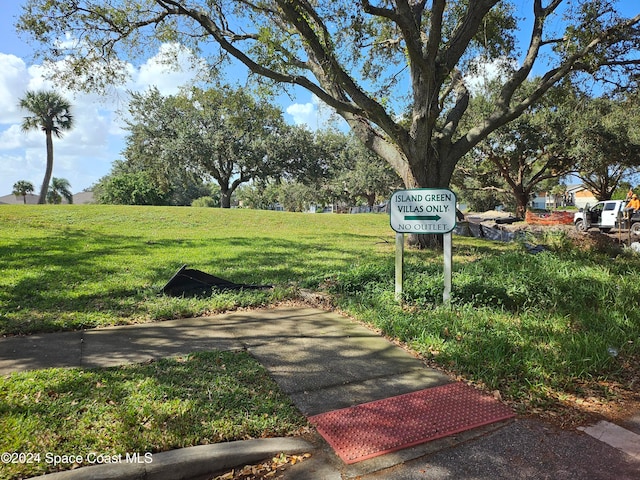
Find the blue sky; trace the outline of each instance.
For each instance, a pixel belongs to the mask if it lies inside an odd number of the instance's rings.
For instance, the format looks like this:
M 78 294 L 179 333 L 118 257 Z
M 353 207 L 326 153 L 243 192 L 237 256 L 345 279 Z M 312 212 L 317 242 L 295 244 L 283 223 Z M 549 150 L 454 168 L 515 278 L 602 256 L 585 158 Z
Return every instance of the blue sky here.
M 44 80 L 42 66 L 31 62 L 32 48 L 16 35 L 13 25 L 25 0 L 0 0 L 2 11 L 0 18 L 0 196 L 11 193 L 13 184 L 19 180 L 31 181 L 39 192 L 45 169 L 45 154 L 44 135 L 38 131 L 26 133 L 21 131 L 20 124 L 25 112 L 20 111 L 17 104 L 26 91 L 53 87 L 68 98 L 74 107 L 75 127 L 61 139 L 54 139 L 54 151 L 55 155 L 53 176 L 68 179 L 75 193 L 88 188 L 103 176 L 109 173 L 113 161 L 119 158 L 124 145 L 125 132 L 121 128 L 121 112 L 127 107 L 127 90 L 143 91 L 155 84 L 163 94 L 172 94 L 195 77 L 196 73 L 187 66 L 191 63 L 184 59 L 185 69 L 179 72 L 167 70 L 158 59 L 159 52 L 151 52 L 146 62 L 136 67 L 130 66 L 133 73 L 130 83 L 108 98 L 101 98 L 95 95 L 75 94 L 52 85 Z M 296 98 L 283 97 L 280 105 L 288 122 L 307 125 L 313 129 L 324 123 L 329 114 L 328 107 L 319 107 L 318 102 L 307 91 L 299 90 Z M 619 5 L 626 16 L 635 15 L 640 8 L 640 0 L 620 0 Z M 516 0 L 516 14 L 520 17 L 530 17 L 531 0 Z M 529 28 L 525 23 L 523 34 L 529 36 Z M 487 68 L 487 74 L 491 76 L 491 68 Z
M 155 84 L 164 95 L 176 93 L 179 87 L 189 82 L 197 73 L 187 67 L 182 72 L 168 71 L 158 60 L 158 52 L 154 52 L 147 61 L 138 68 L 134 68 L 131 82 L 110 98 L 101 98 L 95 95 L 77 94 L 56 87 L 72 104 L 76 125 L 60 139 L 54 138 L 54 167 L 53 176 L 69 180 L 74 193 L 84 190 L 110 171 L 112 162 L 119 157 L 124 145 L 125 132 L 121 129 L 121 112 L 127 108 L 127 90 L 143 91 Z M 45 138 L 41 131 L 21 132 L 20 124 L 25 113 L 18 108 L 17 103 L 26 91 L 54 87 L 43 79 L 43 71 L 41 65 L 31 63 L 32 48 L 17 35 L 13 26 L 23 0 L 0 0 L 2 11 L 0 18 L 0 196 L 10 194 L 14 183 L 20 180 L 31 181 L 38 192 L 45 172 Z M 301 92 L 300 97 L 293 100 L 287 99 L 281 106 L 287 121 L 316 128 L 323 115 L 322 111 L 309 93 Z

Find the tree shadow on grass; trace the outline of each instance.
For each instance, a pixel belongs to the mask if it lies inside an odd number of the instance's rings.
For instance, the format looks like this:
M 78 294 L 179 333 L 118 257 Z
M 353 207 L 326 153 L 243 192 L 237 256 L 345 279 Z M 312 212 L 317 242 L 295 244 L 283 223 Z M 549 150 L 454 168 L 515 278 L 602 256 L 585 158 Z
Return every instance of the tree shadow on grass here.
M 166 359 L 142 365 L 131 365 L 117 368 L 48 370 L 16 375 L 4 380 L 3 389 L 13 394 L 0 404 L 1 432 L 12 424 L 22 426 L 18 435 L 0 435 L 0 450 L 49 452 L 58 455 L 81 455 L 85 457 L 92 452 L 109 455 L 156 452 L 202 444 L 261 437 L 265 435 L 291 435 L 307 423 L 280 391 L 263 368 L 245 352 L 217 352 L 213 351 Z M 44 462 L 11 466 L 13 476 L 41 474 L 57 468 Z M 72 463 L 56 467 L 64 469 L 72 468 Z M 2 444 L 12 440 L 14 445 Z
M 0 280 L 0 333 L 28 333 L 83 328 L 149 318 L 150 305 L 157 303 L 160 290 L 182 264 L 237 283 L 280 285 L 296 284 L 312 276 L 321 276 L 376 257 L 373 249 L 349 247 L 373 241 L 371 237 L 347 234 L 342 241 L 340 235 L 326 243 L 305 239 L 298 242 L 269 237 L 211 239 L 155 239 L 117 235 L 90 236 L 82 232 L 65 231 L 64 236 L 55 235 L 16 241 L 0 247 L 0 272 L 5 272 L 4 281 Z

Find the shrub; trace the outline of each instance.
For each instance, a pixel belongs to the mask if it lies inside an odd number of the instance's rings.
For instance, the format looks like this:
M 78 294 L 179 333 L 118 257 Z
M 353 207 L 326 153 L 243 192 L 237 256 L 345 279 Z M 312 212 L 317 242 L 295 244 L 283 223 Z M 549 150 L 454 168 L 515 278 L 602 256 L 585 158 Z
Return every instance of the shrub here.
M 204 196 L 196 199 L 192 202 L 191 206 L 196 207 L 214 207 L 219 206 L 214 198 L 210 196 Z

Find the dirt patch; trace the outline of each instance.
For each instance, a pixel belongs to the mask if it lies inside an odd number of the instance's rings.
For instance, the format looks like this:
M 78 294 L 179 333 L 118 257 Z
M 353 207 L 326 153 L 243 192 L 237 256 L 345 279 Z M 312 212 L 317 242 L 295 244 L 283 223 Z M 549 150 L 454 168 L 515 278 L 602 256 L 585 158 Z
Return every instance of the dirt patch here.
M 634 242 L 640 242 L 640 237 L 634 235 L 630 236 L 628 231 L 611 230 L 608 234 L 595 229 L 585 232 L 578 231 L 573 224 L 542 225 L 538 224 L 531 224 L 524 221 L 515 221 L 508 223 L 503 223 L 513 218 L 509 213 L 491 211 L 480 214 L 469 214 L 468 219 L 484 226 L 513 233 L 524 238 L 535 239 L 542 243 L 554 232 L 559 232 L 566 236 L 578 248 L 590 251 L 600 251 L 610 253 L 615 253 Z
M 580 386 L 582 391 L 581 395 L 562 394 L 562 399 L 558 399 L 543 407 L 527 408 L 527 415 L 547 420 L 565 429 L 595 423 L 600 420 L 605 420 L 619 424 L 640 412 L 640 394 L 637 383 L 640 379 L 635 373 L 629 373 L 636 376 L 629 382 L 620 383 L 611 381 L 601 381 Z

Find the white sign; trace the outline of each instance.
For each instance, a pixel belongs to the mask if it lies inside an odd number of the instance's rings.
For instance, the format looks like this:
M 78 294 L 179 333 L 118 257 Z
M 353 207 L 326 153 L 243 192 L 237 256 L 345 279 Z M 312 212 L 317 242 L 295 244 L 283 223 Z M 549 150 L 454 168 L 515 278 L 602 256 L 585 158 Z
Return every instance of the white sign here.
M 390 205 L 390 223 L 393 230 L 399 233 L 420 233 L 443 234 L 451 232 L 456 227 L 456 195 L 449 189 L 427 189 L 414 189 L 397 191 L 391 196 Z

